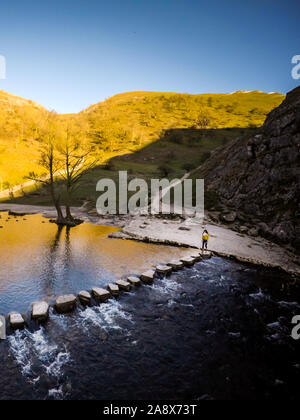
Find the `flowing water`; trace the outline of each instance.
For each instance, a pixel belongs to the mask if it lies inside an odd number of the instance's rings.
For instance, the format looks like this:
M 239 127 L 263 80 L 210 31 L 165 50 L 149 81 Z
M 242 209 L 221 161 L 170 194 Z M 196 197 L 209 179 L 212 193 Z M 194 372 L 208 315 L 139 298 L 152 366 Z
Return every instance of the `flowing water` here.
M 0 342 L 0 399 L 179 399 L 288 398 L 295 399 L 300 397 L 299 385 L 300 375 L 300 343 L 290 337 L 292 327 L 291 322 L 293 315 L 300 314 L 300 292 L 298 284 L 294 284 L 288 276 L 277 271 L 242 264 L 214 256 L 167 277 L 158 278 L 152 286 L 143 286 L 101 305 L 87 308 L 79 307 L 71 315 L 58 315 L 52 312 L 51 319 L 44 327 L 32 326 L 28 329 L 10 334 L 7 340 Z M 77 273 L 83 275 L 87 266 L 94 278 L 96 272 L 99 283 L 107 276 L 119 276 L 118 269 L 103 262 L 112 260 L 112 265 L 117 264 L 113 257 L 114 247 L 124 247 L 124 259 L 118 255 L 120 264 L 126 264 L 126 258 L 134 257 L 137 251 L 141 260 L 149 253 L 163 259 L 160 253 L 161 247 L 155 248 L 157 253 L 148 245 L 136 251 L 141 244 L 105 240 L 104 227 L 99 227 L 98 240 L 85 238 L 84 232 L 91 227 L 82 226 L 82 236 L 75 232 L 70 234 L 71 254 L 66 258 L 64 241 L 60 242 L 61 252 L 55 258 L 45 251 L 40 261 L 52 261 L 50 265 L 55 280 L 43 290 L 62 290 L 58 280 L 65 279 L 68 285 L 76 286 L 76 274 L 70 275 L 76 265 L 70 255 L 77 257 L 87 249 L 86 260 L 82 257 Z M 23 286 L 14 290 L 26 297 L 26 283 L 42 282 L 41 269 L 49 265 L 34 265 L 32 280 L 26 274 L 30 265 L 25 262 L 19 269 L 10 267 L 13 274 L 12 286 L 24 281 Z M 1 276 L 1 309 L 10 307 L 9 279 Z M 22 258 L 30 253 L 35 259 L 35 252 L 19 247 Z M 178 252 L 165 247 L 161 252 Z M 17 247 L 15 243 L 6 243 L 7 247 Z M 73 244 L 73 238 L 80 241 L 80 245 Z M 3 259 L 8 265 L 9 254 Z M 39 285 L 33 293 L 40 293 Z M 128 261 L 129 269 L 134 266 Z M 85 281 L 91 282 L 86 274 Z

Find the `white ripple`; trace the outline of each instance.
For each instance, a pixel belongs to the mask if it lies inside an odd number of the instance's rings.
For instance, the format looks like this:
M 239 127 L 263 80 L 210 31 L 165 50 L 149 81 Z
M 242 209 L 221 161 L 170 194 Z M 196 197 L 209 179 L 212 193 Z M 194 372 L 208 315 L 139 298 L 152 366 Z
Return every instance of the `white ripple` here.
M 26 329 L 22 331 L 18 331 L 8 337 L 11 355 L 13 356 L 20 367 L 23 375 L 28 377 L 28 380 L 33 384 L 39 382 L 39 376 L 37 372 L 44 370 L 48 375 L 58 379 L 62 376 L 63 367 L 71 360 L 70 355 L 65 346 L 63 349 L 59 349 L 56 344 L 51 344 L 46 336 L 44 328 L 42 327 L 33 333 Z
M 84 310 L 79 312 L 79 318 L 77 321 L 78 325 L 83 327 L 85 331 L 88 331 L 91 324 L 105 330 L 121 330 L 122 328 L 119 324 L 119 320 L 123 319 L 133 324 L 132 315 L 127 312 L 123 309 L 121 304 L 116 300 L 110 300 L 109 302 L 96 306 L 92 307 L 88 307 Z

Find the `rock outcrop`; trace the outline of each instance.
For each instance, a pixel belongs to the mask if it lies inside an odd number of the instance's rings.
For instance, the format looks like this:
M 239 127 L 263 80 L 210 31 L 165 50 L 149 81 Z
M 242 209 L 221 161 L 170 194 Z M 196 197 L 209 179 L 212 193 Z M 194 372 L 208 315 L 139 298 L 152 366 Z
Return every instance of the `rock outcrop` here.
M 300 206 L 299 202 L 300 190 L 300 162 L 299 158 L 300 138 L 300 86 L 287 94 L 286 98 L 282 104 L 268 115 L 264 124 L 254 136 L 246 138 L 238 138 L 214 154 L 202 167 L 201 174 L 205 179 L 207 191 L 214 194 L 218 201 L 228 212 L 227 222 L 233 222 L 256 229 L 255 233 L 282 244 L 290 245 L 299 251 L 300 247 L 300 228 L 299 224 Z M 236 220 L 230 216 L 236 214 Z

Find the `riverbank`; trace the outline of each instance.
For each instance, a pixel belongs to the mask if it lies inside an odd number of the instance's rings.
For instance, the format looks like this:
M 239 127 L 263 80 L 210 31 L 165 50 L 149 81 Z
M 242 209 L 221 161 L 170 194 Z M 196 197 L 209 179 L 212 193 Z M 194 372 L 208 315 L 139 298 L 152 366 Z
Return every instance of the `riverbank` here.
M 220 256 L 234 258 L 240 261 L 281 269 L 292 275 L 300 276 L 300 268 L 297 262 L 297 256 L 290 251 L 264 239 L 259 237 L 254 238 L 234 231 L 224 226 L 213 224 L 210 221 L 200 225 L 193 224 L 188 221 L 184 222 L 178 221 L 169 221 L 153 218 L 141 218 L 133 219 L 122 231 L 115 233 L 111 236 L 126 239 L 133 239 L 153 243 L 162 243 L 170 245 L 193 247 L 200 248 L 203 229 L 207 229 L 210 234 L 209 246 L 209 250 Z
M 146 242 L 188 247 L 197 248 L 201 248 L 201 236 L 204 227 L 210 232 L 209 250 L 220 256 L 234 258 L 240 261 L 261 265 L 268 267 L 280 268 L 290 274 L 299 277 L 300 275 L 300 267 L 298 263 L 299 258 L 290 251 L 271 242 L 259 237 L 251 237 L 232 230 L 225 226 L 215 224 L 209 220 L 205 220 L 203 224 L 195 224 L 192 219 L 188 220 L 168 220 L 147 216 L 99 216 L 87 212 L 84 206 L 72 208 L 73 216 L 81 219 L 87 223 L 91 223 L 97 225 L 109 225 L 119 227 L 123 229 L 111 235 L 111 237 Z M 55 208 L 49 207 L 9 204 L 0 204 L 0 211 L 9 210 L 21 214 L 42 214 L 44 217 L 51 218 L 55 217 Z

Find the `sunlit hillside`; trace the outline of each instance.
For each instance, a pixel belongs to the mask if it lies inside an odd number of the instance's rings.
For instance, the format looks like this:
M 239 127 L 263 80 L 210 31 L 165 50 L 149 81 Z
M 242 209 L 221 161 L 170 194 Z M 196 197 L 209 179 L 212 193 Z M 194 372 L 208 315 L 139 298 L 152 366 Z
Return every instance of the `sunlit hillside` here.
M 37 139 L 39 126 L 44 114 L 48 112 L 40 105 L 30 100 L 27 100 L 0 90 L 0 190 L 19 183 L 23 181 L 23 177 L 33 168 L 37 168 L 38 155 L 37 151 L 38 147 Z
M 269 94 L 257 91 L 247 92 L 240 91 L 230 94 L 206 94 L 196 95 L 172 93 L 143 92 L 139 91 L 119 94 L 97 104 L 78 114 L 77 118 L 88 118 L 92 129 L 98 133 L 99 139 L 108 151 L 126 150 L 131 149 L 135 150 L 148 143 L 157 140 L 162 134 L 163 130 L 181 128 L 210 128 L 255 127 L 262 125 L 267 114 L 284 100 L 284 95 L 277 93 Z
M 242 134 L 244 129 L 249 129 L 262 125 L 267 114 L 284 100 L 284 95 L 277 93 L 268 94 L 256 91 L 248 92 L 241 91 L 230 94 L 209 94 L 195 95 L 172 93 L 140 92 L 132 92 L 116 95 L 77 114 L 59 115 L 58 120 L 71 123 L 80 120 L 87 129 L 87 135 L 99 154 L 99 164 L 115 156 L 133 153 L 131 163 L 126 162 L 128 169 L 139 172 L 147 171 L 147 163 L 149 174 L 167 163 L 175 170 L 193 167 L 203 160 L 207 153 L 230 140 L 234 136 Z M 0 91 L 0 190 L 24 182 L 24 178 L 32 170 L 41 171 L 39 164 L 38 141 L 40 124 L 48 111 L 37 103 Z M 118 167 L 126 164 L 122 158 Z M 203 130 L 211 129 L 205 134 Z

